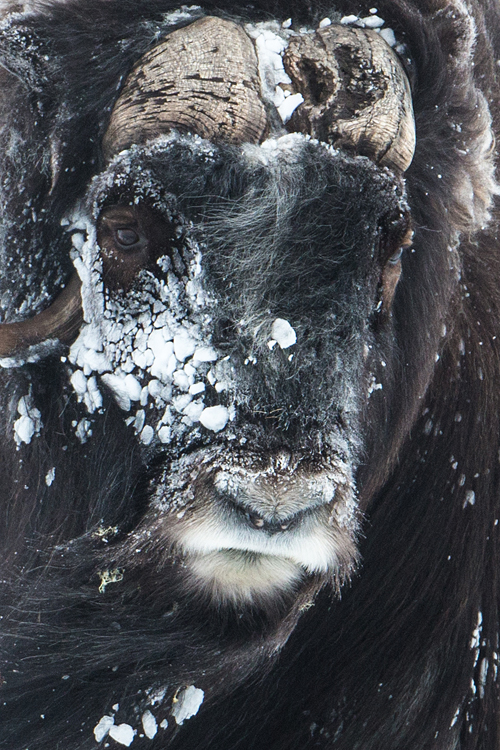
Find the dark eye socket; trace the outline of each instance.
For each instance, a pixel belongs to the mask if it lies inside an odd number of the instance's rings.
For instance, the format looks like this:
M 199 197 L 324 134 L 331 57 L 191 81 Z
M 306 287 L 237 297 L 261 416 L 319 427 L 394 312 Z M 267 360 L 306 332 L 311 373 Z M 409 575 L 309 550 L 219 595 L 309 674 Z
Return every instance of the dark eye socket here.
M 402 246 L 400 247 L 399 247 L 397 251 L 390 256 L 387 261 L 389 265 L 396 265 L 401 259 L 405 248 Z
M 386 219 L 380 226 L 380 249 L 382 262 L 391 266 L 397 265 L 401 260 L 403 253 L 413 246 L 413 237 L 414 233 L 411 224 L 409 213 L 401 213 L 391 219 Z
M 128 249 L 133 249 L 138 245 L 142 244 L 142 239 L 140 235 L 134 228 L 128 227 L 124 227 L 122 228 L 117 228 L 114 233 L 116 243 L 121 247 Z

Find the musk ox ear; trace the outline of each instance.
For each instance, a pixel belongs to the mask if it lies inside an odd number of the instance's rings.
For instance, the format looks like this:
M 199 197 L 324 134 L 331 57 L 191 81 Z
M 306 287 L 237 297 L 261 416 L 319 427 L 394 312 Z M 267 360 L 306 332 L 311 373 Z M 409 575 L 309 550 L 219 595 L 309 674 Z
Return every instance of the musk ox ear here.
M 11 103 L 14 109 L 12 119 L 8 124 L 12 134 L 11 147 L 4 156 L 12 165 L 11 173 L 20 172 L 16 167 L 31 155 L 31 167 L 25 177 L 29 180 L 31 193 L 34 179 L 40 182 L 37 186 L 39 196 L 54 188 L 60 169 L 60 140 L 56 135 L 52 112 L 61 107 L 55 107 L 57 80 L 61 75 L 57 70 L 49 51 L 47 43 L 37 36 L 34 30 L 23 23 L 24 15 L 15 13 L 6 17 L 0 27 L 0 56 L 2 96 Z M 24 156 L 15 152 L 14 134 L 18 131 L 23 144 Z

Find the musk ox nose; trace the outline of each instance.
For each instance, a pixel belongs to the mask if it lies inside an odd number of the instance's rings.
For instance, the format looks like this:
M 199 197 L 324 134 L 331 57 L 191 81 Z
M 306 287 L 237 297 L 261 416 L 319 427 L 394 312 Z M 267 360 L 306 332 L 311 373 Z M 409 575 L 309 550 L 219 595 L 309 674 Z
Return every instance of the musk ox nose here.
M 319 507 L 329 506 L 335 501 L 339 482 L 325 471 L 316 471 L 302 466 L 300 461 L 293 457 L 290 452 L 283 450 L 270 457 L 264 466 L 258 464 L 233 466 L 228 470 L 220 469 L 213 480 L 213 491 L 222 512 L 232 517 L 235 522 L 268 535 L 295 530 L 307 515 Z

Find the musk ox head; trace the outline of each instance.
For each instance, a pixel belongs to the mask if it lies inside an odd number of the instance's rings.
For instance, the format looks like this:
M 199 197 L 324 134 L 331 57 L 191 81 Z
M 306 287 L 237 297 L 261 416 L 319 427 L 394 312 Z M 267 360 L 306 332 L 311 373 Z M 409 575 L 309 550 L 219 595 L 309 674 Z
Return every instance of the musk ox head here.
M 313 747 L 470 750 L 498 748 L 498 471 L 498 243 L 490 213 L 495 192 L 492 131 L 498 54 L 493 54 L 481 9 L 500 17 L 491 4 L 382 0 L 380 10 L 395 31 L 377 34 L 378 16 L 357 19 L 348 0 L 340 0 L 327 20 L 313 2 L 266 0 L 206 0 L 208 6 L 175 8 L 170 0 L 33 0 L 33 11 L 13 15 L 0 24 L 0 156 L 2 221 L 0 239 L 0 536 L 2 740 L 10 750 L 80 750 L 116 740 L 176 748 Z M 180 732 L 177 726 L 199 709 L 201 715 Z
M 288 600 L 306 583 L 312 591 L 327 580 L 338 586 L 356 569 L 360 515 L 385 477 L 410 427 L 420 394 L 402 405 L 390 400 L 400 362 L 394 301 L 404 255 L 411 250 L 413 233 L 403 177 L 412 160 L 415 136 L 410 89 L 401 59 L 375 31 L 336 24 L 299 32 L 277 25 L 245 25 L 207 15 L 175 30 L 138 60 L 121 86 L 102 139 L 101 166 L 87 188 L 62 217 L 58 253 L 69 253 L 75 270 L 60 297 L 35 317 L 1 326 L 0 346 L 6 367 L 39 360 L 61 342 L 71 346 L 61 360 L 71 400 L 79 402 L 79 417 L 71 422 L 73 437 L 84 448 L 103 427 L 110 393 L 132 440 L 139 442 L 146 471 L 140 487 L 148 502 L 141 519 L 113 554 L 128 566 L 135 550 L 148 550 L 161 566 L 173 563 L 186 589 L 214 602 L 253 603 Z M 13 439 L 21 446 L 39 429 L 29 392 L 19 404 Z M 419 366 L 421 393 L 432 372 L 433 352 Z M 60 143 L 53 143 L 52 184 L 60 179 Z
M 381 387 L 376 372 L 383 342 L 391 335 L 391 309 L 404 249 L 410 245 L 412 233 L 401 174 L 412 159 L 414 133 L 409 85 L 397 56 L 375 32 L 334 26 L 305 34 L 266 31 L 207 16 L 173 33 L 136 63 L 115 104 L 103 142 L 105 164 L 71 214 L 64 217 L 76 274 L 54 306 L 30 321 L 3 327 L 3 337 L 12 336 L 15 348 L 54 337 L 72 341 L 65 367 L 83 415 L 73 429 L 82 442 L 92 440 L 93 424 L 103 416 L 102 390 L 109 390 L 156 469 L 146 488 L 152 502 L 146 517 L 134 534 L 134 545 L 147 545 L 152 533 L 158 554 L 180 558 L 188 587 L 217 601 L 252 602 L 290 594 L 308 578 L 341 582 L 356 568 L 359 513 L 355 476 L 370 437 L 369 399 Z M 282 112 L 289 102 L 301 103 L 290 117 Z

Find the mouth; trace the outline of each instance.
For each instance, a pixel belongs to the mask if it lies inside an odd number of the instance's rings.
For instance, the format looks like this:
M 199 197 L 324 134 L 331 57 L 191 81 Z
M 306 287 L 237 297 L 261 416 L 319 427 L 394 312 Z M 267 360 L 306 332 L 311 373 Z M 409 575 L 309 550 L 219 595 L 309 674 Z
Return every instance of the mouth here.
M 357 538 L 359 531 L 359 515 L 350 466 L 337 455 L 315 465 L 282 450 L 264 462 L 254 456 L 217 456 L 203 452 L 183 458 L 182 466 L 170 466 L 165 476 L 171 487 L 163 485 L 157 495 L 157 505 L 162 506 L 162 532 L 169 549 L 182 559 L 190 589 L 215 603 L 256 603 L 285 597 L 311 578 L 329 581 L 336 589 L 353 574 L 358 562 Z M 172 493 L 172 480 L 177 485 L 177 493 Z M 178 494 L 180 488 L 182 496 L 182 506 Z

